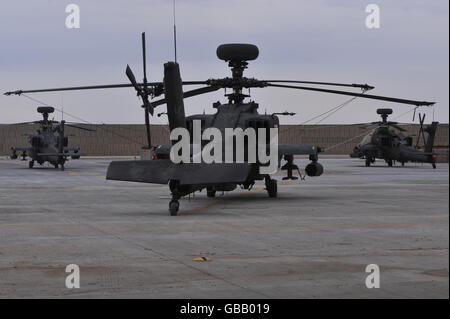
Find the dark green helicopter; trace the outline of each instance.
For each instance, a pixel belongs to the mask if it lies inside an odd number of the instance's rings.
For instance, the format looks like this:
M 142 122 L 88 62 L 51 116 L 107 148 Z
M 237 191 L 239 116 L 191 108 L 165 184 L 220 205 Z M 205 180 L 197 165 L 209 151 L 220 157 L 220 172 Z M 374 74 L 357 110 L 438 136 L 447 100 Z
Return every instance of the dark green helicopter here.
M 392 109 L 383 109 L 377 109 L 377 114 L 381 115 L 382 121 L 370 123 L 378 126 L 362 139 L 362 140 L 354 149 L 350 156 L 354 158 L 360 158 L 365 159 L 365 165 L 368 167 L 375 162 L 376 158 L 385 160 L 388 166 L 393 166 L 394 161 L 400 162 L 403 167 L 405 163 L 409 162 L 430 163 L 435 170 L 436 167 L 437 154 L 433 150 L 434 140 L 438 122 L 433 122 L 425 127 L 423 126 L 425 118 L 425 113 L 422 118 L 419 113 L 420 122 L 419 137 L 415 146 L 413 146 L 413 140 L 412 136 L 403 136 L 404 129 L 395 122 L 387 121 L 388 116 L 393 113 Z M 423 138 L 424 144 L 424 151 L 418 149 L 418 145 L 421 138 Z M 425 138 L 424 132 L 428 133 L 428 138 Z
M 351 84 L 305 81 L 279 80 L 260 80 L 244 77 L 243 72 L 247 67 L 248 61 L 255 60 L 259 54 L 258 47 L 250 44 L 230 44 L 220 45 L 217 50 L 218 58 L 227 62 L 232 72 L 232 77 L 213 79 L 202 81 L 182 81 L 178 62 L 169 62 L 164 65 L 164 82 L 147 82 L 146 73 L 145 32 L 142 36 L 144 78 L 142 83 L 138 83 L 128 65 L 125 73 L 132 84 L 119 84 L 75 87 L 7 92 L 6 95 L 27 93 L 56 91 L 134 87 L 138 95 L 142 100 L 145 114 L 146 132 L 149 147 L 153 153 L 153 160 L 121 161 L 114 161 L 109 164 L 106 179 L 113 180 L 152 183 L 169 185 L 172 196 L 169 206 L 170 215 L 177 215 L 179 207 L 179 199 L 196 191 L 207 190 L 208 197 L 214 197 L 217 191 L 232 191 L 238 186 L 250 190 L 257 180 L 264 180 L 269 197 L 277 197 L 277 181 L 268 174 L 260 174 L 261 162 L 205 163 L 184 163 L 176 164 L 169 159 L 170 150 L 175 142 L 170 145 L 153 146 L 151 142 L 149 119 L 149 115 L 153 115 L 155 107 L 166 104 L 170 129 L 185 128 L 192 134 L 194 120 L 201 120 L 201 129 L 216 128 L 222 132 L 227 128 L 263 128 L 267 130 L 280 127 L 278 115 L 293 115 L 289 112 L 268 114 L 258 114 L 259 103 L 244 100 L 251 95 L 244 94 L 243 89 L 272 87 L 314 91 L 421 106 L 435 104 L 431 102 L 419 101 L 364 94 L 375 87 L 364 84 Z M 283 159 L 287 162 L 280 168 L 287 171 L 287 176 L 283 179 L 297 179 L 292 173 L 296 171 L 300 174 L 298 167 L 293 163 L 295 155 L 308 155 L 310 162 L 305 168 L 306 176 L 320 176 L 324 170 L 322 165 L 318 163 L 318 154 L 323 150 L 320 146 L 298 145 L 286 145 L 278 144 L 279 163 Z M 216 102 L 212 105 L 217 111 L 213 114 L 202 114 L 186 116 L 183 99 L 215 91 L 222 89 L 231 89 L 231 93 L 225 95 L 228 99 L 227 103 Z M 297 86 L 291 84 L 302 84 L 347 87 L 361 89 L 363 93 L 327 89 L 307 86 Z M 183 92 L 184 85 L 205 85 L 200 88 Z M 150 102 L 150 100 L 163 94 L 166 98 Z
M 10 156 L 11 159 L 18 159 L 17 151 L 22 152 L 21 157 L 25 161 L 28 155 L 30 157 L 29 168 L 33 168 L 35 162 L 41 165 L 45 162 L 48 162 L 56 168 L 60 167 L 61 170 L 64 170 L 64 165 L 69 156 L 73 159 L 79 159 L 81 155 L 79 152 L 80 150 L 79 146 L 71 147 L 68 146 L 68 138 L 64 134 L 64 130 L 65 126 L 73 127 L 82 130 L 93 131 L 93 130 L 66 123 L 63 119 L 61 122 L 48 119 L 49 115 L 54 112 L 54 107 L 42 106 L 37 108 L 37 112 L 42 114 L 43 119 L 39 121 L 25 122 L 16 124 L 39 124 L 40 127 L 34 135 L 28 135 L 28 141 L 31 146 L 25 147 L 11 147 L 12 154 Z

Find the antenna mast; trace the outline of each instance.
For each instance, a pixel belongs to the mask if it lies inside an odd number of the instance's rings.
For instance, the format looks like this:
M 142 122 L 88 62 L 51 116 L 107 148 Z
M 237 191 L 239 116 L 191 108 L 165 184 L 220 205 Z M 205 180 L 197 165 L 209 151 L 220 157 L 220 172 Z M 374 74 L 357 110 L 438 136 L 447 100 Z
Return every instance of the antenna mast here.
M 174 45 L 174 54 L 175 62 L 177 62 L 177 47 L 176 30 L 176 0 L 173 0 L 173 27 Z

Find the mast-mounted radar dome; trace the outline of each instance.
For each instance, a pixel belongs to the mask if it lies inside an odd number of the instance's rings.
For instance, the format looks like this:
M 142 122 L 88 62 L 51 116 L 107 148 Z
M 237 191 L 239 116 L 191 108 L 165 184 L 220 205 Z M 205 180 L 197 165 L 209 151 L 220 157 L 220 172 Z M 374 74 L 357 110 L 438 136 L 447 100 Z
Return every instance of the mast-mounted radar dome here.
M 46 114 L 51 113 L 55 112 L 54 111 L 54 108 L 49 106 L 40 106 L 42 107 L 38 107 L 37 110 L 38 113 L 43 113 L 41 114 L 48 113 Z
M 389 108 L 379 108 L 381 109 L 377 109 L 377 114 L 384 115 L 382 114 L 391 115 L 393 112 L 393 110 Z
M 247 61 L 254 60 L 258 57 L 259 53 L 258 46 L 251 44 L 222 44 L 217 48 L 216 53 L 218 58 L 225 61 Z

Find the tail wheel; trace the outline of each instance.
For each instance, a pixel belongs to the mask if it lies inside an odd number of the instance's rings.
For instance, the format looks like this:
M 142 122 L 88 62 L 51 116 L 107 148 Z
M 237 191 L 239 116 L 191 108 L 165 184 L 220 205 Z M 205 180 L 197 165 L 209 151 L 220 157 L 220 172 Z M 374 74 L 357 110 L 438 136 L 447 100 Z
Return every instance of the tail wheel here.
M 216 192 L 214 189 L 207 189 L 207 197 L 213 198 L 214 196 L 215 198 Z
M 171 200 L 169 204 L 169 210 L 170 216 L 177 216 L 177 215 L 179 208 L 179 202 L 176 200 Z
M 269 197 L 273 198 L 277 197 L 277 181 L 274 179 L 269 179 L 266 183 L 266 189 L 268 193 Z

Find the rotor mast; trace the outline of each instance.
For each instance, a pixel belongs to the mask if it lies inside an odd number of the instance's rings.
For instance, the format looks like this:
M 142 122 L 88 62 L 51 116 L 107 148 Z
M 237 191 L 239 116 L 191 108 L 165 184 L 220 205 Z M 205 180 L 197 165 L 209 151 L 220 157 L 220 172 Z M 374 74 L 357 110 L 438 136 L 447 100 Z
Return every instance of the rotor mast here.
M 243 85 L 244 82 L 243 73 L 247 66 L 249 60 L 254 60 L 258 57 L 259 53 L 257 46 L 249 44 L 223 44 L 218 47 L 216 53 L 218 58 L 222 60 L 227 61 L 232 73 L 231 86 L 233 93 L 227 94 L 230 104 L 240 104 L 245 98 L 250 96 L 242 93 Z
M 245 97 L 249 97 L 249 95 L 246 95 L 242 93 L 242 86 L 237 84 L 241 80 L 243 76 L 243 72 L 247 67 L 248 63 L 244 61 L 230 61 L 228 65 L 231 69 L 233 82 L 237 83 L 233 86 L 233 93 L 227 94 L 228 99 L 230 104 L 234 103 L 237 104 L 242 103 Z

